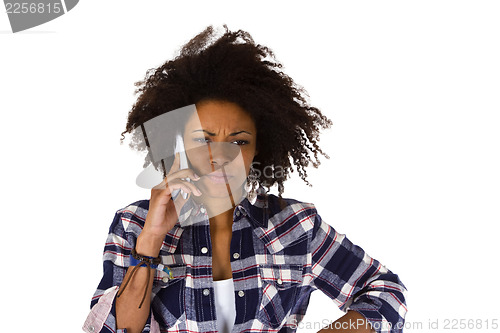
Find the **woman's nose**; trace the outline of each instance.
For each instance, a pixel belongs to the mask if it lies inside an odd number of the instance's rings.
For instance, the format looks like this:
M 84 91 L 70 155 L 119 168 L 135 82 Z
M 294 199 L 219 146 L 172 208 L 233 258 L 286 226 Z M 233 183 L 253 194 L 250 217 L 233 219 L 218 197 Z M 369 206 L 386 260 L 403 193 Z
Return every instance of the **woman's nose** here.
M 223 142 L 209 142 L 208 147 L 209 155 L 211 164 L 215 165 L 219 167 L 223 166 L 229 163 L 234 160 L 234 159 L 238 154 L 240 149 L 238 146 L 231 143 Z

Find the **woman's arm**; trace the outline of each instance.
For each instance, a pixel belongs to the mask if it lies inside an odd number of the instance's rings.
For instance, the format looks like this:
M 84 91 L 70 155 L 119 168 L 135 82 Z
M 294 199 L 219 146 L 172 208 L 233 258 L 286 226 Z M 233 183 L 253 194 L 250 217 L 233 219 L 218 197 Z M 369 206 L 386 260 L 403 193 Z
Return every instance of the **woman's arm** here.
M 312 260 L 311 271 L 313 278 L 312 284 L 314 288 L 322 290 L 328 296 L 335 301 L 336 305 L 343 311 L 351 310 L 355 313 L 350 313 L 338 320 L 344 321 L 354 318 L 359 314 L 365 319 L 377 333 L 388 332 L 400 332 L 404 324 L 404 318 L 407 311 L 406 304 L 406 289 L 398 277 L 379 262 L 367 255 L 363 249 L 349 241 L 344 235 L 336 232 L 333 228 L 323 221 L 316 211 L 315 212 L 310 249 Z
M 356 333 L 375 333 L 375 330 L 371 326 L 364 316 L 358 312 L 354 311 L 348 311 L 348 313 L 331 324 L 324 328 L 317 333 L 343 332 Z
M 178 219 L 178 213 L 189 197 L 183 198 L 180 194 L 174 200 L 171 193 L 175 190 L 182 190 L 188 194 L 201 195 L 199 189 L 193 184 L 185 180 L 185 176 L 195 181 L 201 179 L 190 169 L 179 170 L 180 164 L 180 154 L 176 153 L 174 161 L 168 174 L 161 183 L 152 188 L 147 215 L 144 226 L 137 238 L 135 249 L 137 253 L 144 256 L 158 257 L 164 238 L 173 227 Z M 142 332 L 150 312 L 151 294 L 154 277 L 154 270 L 149 272 L 149 281 L 148 279 L 148 267 L 139 267 L 119 298 L 116 299 L 116 320 L 117 328 L 121 329 L 126 328 L 128 333 L 138 333 Z M 133 268 L 129 268 L 123 281 L 127 281 L 132 272 Z M 139 309 L 146 285 L 148 289 L 142 305 Z
M 153 282 L 155 274 L 155 269 L 146 267 L 139 267 L 121 295 L 116 300 L 116 324 L 118 329 L 127 329 L 127 333 L 142 333 L 150 312 L 151 294 Z M 163 240 L 155 235 L 150 235 L 145 232 L 141 232 L 137 239 L 136 248 L 137 253 L 147 256 L 158 257 Z M 131 273 L 134 267 L 129 267 L 123 281 L 128 281 Z M 145 300 L 140 308 L 138 307 L 142 299 L 146 285 L 148 289 Z M 148 279 L 148 269 L 150 270 Z

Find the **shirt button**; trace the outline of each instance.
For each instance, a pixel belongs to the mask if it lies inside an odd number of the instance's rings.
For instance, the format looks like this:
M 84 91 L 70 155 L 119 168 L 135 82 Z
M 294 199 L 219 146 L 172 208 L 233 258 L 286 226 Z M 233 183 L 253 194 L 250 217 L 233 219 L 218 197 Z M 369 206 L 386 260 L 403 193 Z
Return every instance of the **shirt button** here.
M 238 295 L 239 297 L 243 297 L 245 294 L 243 290 L 239 290 L 241 291 L 238 291 Z
M 94 326 L 91 325 L 89 326 L 88 327 L 89 332 L 94 332 L 95 329 Z
M 202 247 L 201 251 L 204 255 L 205 254 L 208 252 L 208 248 L 206 247 Z
M 233 257 L 234 259 L 238 259 L 240 256 L 240 254 L 236 252 L 234 254 L 233 252 Z
M 278 283 L 276 284 L 282 285 L 283 282 L 282 281 L 279 277 L 276 282 Z
M 206 296 L 208 296 L 210 294 L 210 290 L 208 289 L 204 289 L 203 291 L 203 295 Z
M 203 207 L 201 207 L 200 210 L 202 213 L 205 213 L 206 211 L 207 210 Z
M 164 276 L 162 279 L 163 282 L 168 282 L 170 278 L 168 277 L 170 276 Z
M 236 216 L 240 216 L 240 212 L 238 209 L 236 212 Z

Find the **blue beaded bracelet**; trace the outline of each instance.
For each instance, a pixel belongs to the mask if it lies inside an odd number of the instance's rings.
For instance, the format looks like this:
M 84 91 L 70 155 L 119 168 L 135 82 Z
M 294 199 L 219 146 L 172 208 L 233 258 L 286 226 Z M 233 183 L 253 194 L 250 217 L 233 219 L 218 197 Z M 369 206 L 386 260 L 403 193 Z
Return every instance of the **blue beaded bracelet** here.
M 130 266 L 136 266 L 140 264 L 140 267 L 146 267 L 148 266 L 145 262 L 144 260 L 140 260 L 136 259 L 131 253 L 130 258 Z M 158 265 L 151 262 L 150 262 L 149 266 L 152 268 L 156 269 Z M 148 257 L 142 256 L 145 258 L 150 259 L 155 259 L 152 257 Z
M 139 267 L 152 267 L 156 269 L 161 262 L 161 257 L 159 256 L 156 258 L 148 256 L 144 256 L 137 253 L 134 247 L 131 252 L 130 259 L 130 264 L 133 264 L 135 266 L 127 280 L 123 282 L 116 296 L 117 298 L 121 296 L 133 276 Z M 147 293 L 148 289 L 148 285 L 146 282 L 144 293 L 141 301 L 138 308 L 141 308 L 146 298 Z M 148 268 L 147 273 L 147 281 L 149 281 L 150 274 L 150 270 Z
M 130 266 L 135 266 L 140 265 L 140 267 L 146 267 L 148 266 L 155 269 L 165 272 L 169 278 L 169 279 L 173 279 L 173 275 L 171 270 L 168 266 L 161 264 L 161 258 L 159 257 L 156 258 L 148 256 L 137 254 L 133 248 L 130 258 Z

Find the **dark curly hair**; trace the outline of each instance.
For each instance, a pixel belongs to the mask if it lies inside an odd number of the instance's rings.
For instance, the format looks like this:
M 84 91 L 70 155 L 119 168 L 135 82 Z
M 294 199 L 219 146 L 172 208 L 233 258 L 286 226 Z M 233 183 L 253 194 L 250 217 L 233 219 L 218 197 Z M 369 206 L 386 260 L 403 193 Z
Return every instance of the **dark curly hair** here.
M 136 82 L 136 94 L 141 93 L 128 115 L 126 130 L 122 133 L 121 144 L 125 133 L 132 133 L 131 148 L 138 150 L 146 149 L 143 139 L 133 130 L 145 122 L 166 112 L 206 100 L 221 100 L 235 103 L 248 112 L 256 123 L 257 137 L 256 147 L 259 153 L 255 157 L 253 167 L 260 170 L 257 181 L 269 191 L 271 187 L 277 184 L 280 199 L 284 189 L 284 182 L 293 171 L 291 159 L 301 178 L 308 186 L 312 186 L 307 180 L 306 167 L 311 163 L 316 169 L 319 165 L 318 153 L 329 158 L 318 146 L 320 129 L 329 128 L 333 123 L 320 110 L 309 105 L 307 92 L 281 71 L 282 66 L 269 48 L 255 43 L 249 33 L 241 30 L 232 33 L 224 24 L 225 33 L 217 39 L 213 27 L 209 26 L 183 46 L 178 56 L 158 67 L 147 70 L 144 80 Z M 278 165 L 281 169 L 280 175 L 276 172 L 262 172 L 266 166 L 275 169 Z M 144 166 L 149 165 L 153 161 L 148 153 Z

